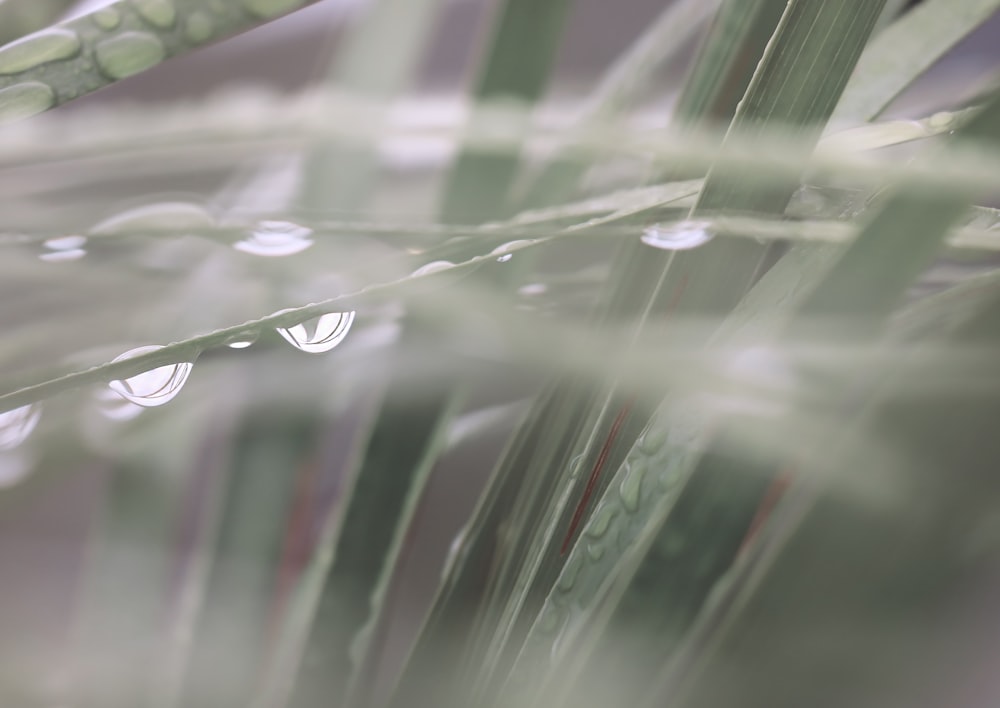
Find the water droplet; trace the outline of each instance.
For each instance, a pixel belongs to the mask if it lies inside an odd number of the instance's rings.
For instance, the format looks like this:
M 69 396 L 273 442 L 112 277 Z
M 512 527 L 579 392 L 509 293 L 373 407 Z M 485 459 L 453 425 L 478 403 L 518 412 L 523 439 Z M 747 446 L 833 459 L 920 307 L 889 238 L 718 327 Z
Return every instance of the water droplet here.
M 65 29 L 54 28 L 33 34 L 3 46 L 0 50 L 0 74 L 6 75 L 19 73 L 53 61 L 69 59 L 77 55 L 82 47 L 79 37 L 73 32 Z
M 299 7 L 303 4 L 304 0 L 243 0 L 244 7 L 251 13 L 256 16 L 263 19 L 268 19 L 279 16 Z
M 154 26 L 161 29 L 170 29 L 176 23 L 176 11 L 171 0 L 133 0 L 133 5 L 141 17 Z
M 586 547 L 588 557 L 593 561 L 599 561 L 603 556 L 605 552 L 605 549 L 603 545 L 588 543 Z
M 59 262 L 77 260 L 85 256 L 86 252 L 83 248 L 87 240 L 84 236 L 76 235 L 56 238 L 46 240 L 43 245 L 48 251 L 38 256 L 41 260 L 49 262 Z
M 97 408 L 100 413 L 109 419 L 123 422 L 135 418 L 143 411 L 143 407 L 123 398 L 117 393 L 109 388 L 103 388 L 94 393 L 97 400 Z
M 534 283 L 525 285 L 518 289 L 518 294 L 526 297 L 537 296 L 545 294 L 548 290 L 548 286 L 542 283 Z
M 32 116 L 47 110 L 55 105 L 56 99 L 54 91 L 48 85 L 38 82 L 24 82 L 0 90 L 0 121 L 7 122 L 18 120 Z
M 585 532 L 588 537 L 595 539 L 600 539 L 607 533 L 613 519 L 617 515 L 617 511 L 614 507 L 606 505 L 601 505 L 595 512 L 590 522 L 586 527 Z
M 310 237 L 313 232 L 310 228 L 285 221 L 262 221 L 249 237 L 237 242 L 232 246 L 236 250 L 254 255 L 268 257 L 281 257 L 295 254 L 304 251 L 314 244 Z
M 0 450 L 5 451 L 14 449 L 26 440 L 38 424 L 41 414 L 41 407 L 36 404 L 29 404 L 0 414 Z
M 109 382 L 110 388 L 128 401 L 144 407 L 153 407 L 163 405 L 172 400 L 179 392 L 187 380 L 193 367 L 192 362 L 181 362 L 155 368 L 126 379 Z M 161 349 L 160 345 L 149 345 L 130 350 L 115 358 L 112 362 L 119 362 Z
M 90 16 L 95 25 L 104 30 L 109 31 L 118 27 L 121 21 L 121 16 L 117 9 L 110 7 L 106 7 L 95 11 Z
M 633 514 L 639 509 L 641 490 L 641 486 L 646 470 L 645 462 L 637 461 L 632 464 L 625 462 L 627 468 L 625 475 L 619 486 L 619 496 L 625 509 Z
M 95 56 L 98 64 L 103 72 L 112 79 L 123 79 L 143 71 L 163 61 L 166 57 L 166 48 L 156 36 L 145 32 L 127 31 L 98 43 L 95 48 Z
M 425 264 L 411 273 L 411 277 L 419 277 L 429 275 L 438 272 L 446 270 L 455 266 L 451 261 L 439 260 Z
M 556 585 L 556 589 L 563 593 L 569 592 L 575 585 L 582 566 L 581 556 L 575 553 L 565 565 L 559 577 Z
M 250 347 L 257 341 L 258 335 L 254 332 L 250 332 L 241 334 L 226 343 L 226 346 L 233 349 L 245 349 Z
M 213 36 L 215 30 L 211 17 L 205 13 L 197 10 L 185 19 L 184 35 L 187 40 L 192 43 L 201 43 L 205 42 Z
M 490 255 L 498 255 L 497 262 L 503 263 L 511 260 L 514 254 L 509 251 L 517 250 L 523 246 L 531 244 L 532 242 L 528 240 L 516 240 L 501 245 L 492 250 Z
M 667 431 L 663 428 L 658 426 L 648 428 L 639 441 L 639 447 L 642 453 L 649 456 L 655 455 L 665 445 L 667 438 Z
M 187 202 L 163 202 L 140 206 L 127 210 L 102 221 L 89 231 L 93 234 L 109 235 L 147 230 L 155 231 L 178 230 L 197 230 L 209 227 L 215 223 L 210 213 L 202 206 Z
M 657 224 L 646 228 L 641 238 L 642 242 L 653 247 L 665 250 L 689 250 L 700 246 L 710 241 L 713 237 L 709 223 L 702 221 L 683 221 L 678 223 L 662 225 Z
M 277 328 L 277 332 L 287 341 L 301 351 L 314 354 L 328 352 L 340 344 L 348 334 L 355 317 L 355 311 L 340 313 L 328 313 L 312 320 L 307 323 L 300 323 L 288 328 Z

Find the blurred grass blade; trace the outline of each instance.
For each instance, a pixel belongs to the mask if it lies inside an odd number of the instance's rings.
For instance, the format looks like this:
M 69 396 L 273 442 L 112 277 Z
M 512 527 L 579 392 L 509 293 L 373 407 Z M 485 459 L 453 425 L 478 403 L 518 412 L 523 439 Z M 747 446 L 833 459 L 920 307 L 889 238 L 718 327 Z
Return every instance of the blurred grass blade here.
M 173 0 L 163 3 L 137 3 L 123 0 L 21 39 L 18 43 L 0 47 L 0 122 L 11 121 L 39 113 L 150 68 L 167 59 L 228 36 L 246 31 L 286 13 L 314 3 L 319 0 L 221 0 L 212 4 L 211 12 L 207 11 L 202 0 Z
M 487 54 L 480 74 L 470 97 L 475 103 L 510 102 L 530 108 L 541 96 L 547 84 L 570 6 L 569 0 L 550 0 L 540 3 L 530 0 L 506 0 L 500 7 Z M 441 220 L 447 223 L 476 223 L 508 216 L 512 207 L 508 202 L 510 189 L 519 165 L 519 155 L 515 153 L 501 154 L 484 153 L 473 148 L 463 147 L 449 175 L 440 212 Z M 477 120 L 474 104 L 471 121 Z
M 678 0 L 667 6 L 656 20 L 608 69 L 589 97 L 576 122 L 578 127 L 601 122 L 622 112 L 630 102 L 636 100 L 658 70 L 684 48 L 684 42 L 717 7 L 722 0 Z M 538 176 L 529 180 L 530 186 L 524 189 L 524 196 L 520 203 L 521 209 L 533 209 L 563 201 L 571 195 L 594 157 L 578 154 L 571 145 L 561 149 L 549 162 Z
M 904 89 L 951 49 L 1000 9 L 1000 0 L 925 0 L 880 33 L 863 54 L 838 106 L 831 119 L 833 125 L 869 121 L 877 118 Z
M 54 22 L 74 4 L 75 0 L 6 0 L 0 3 L 0 46 L 48 26 Z
M 420 56 L 426 49 L 443 0 L 376 0 L 361 12 L 359 21 L 349 29 L 334 58 L 329 81 L 334 88 L 369 98 L 387 106 L 405 90 L 419 64 Z M 379 164 L 378 144 L 351 142 L 323 143 L 312 148 L 306 165 L 300 207 L 308 214 L 356 214 L 363 211 L 377 176 Z

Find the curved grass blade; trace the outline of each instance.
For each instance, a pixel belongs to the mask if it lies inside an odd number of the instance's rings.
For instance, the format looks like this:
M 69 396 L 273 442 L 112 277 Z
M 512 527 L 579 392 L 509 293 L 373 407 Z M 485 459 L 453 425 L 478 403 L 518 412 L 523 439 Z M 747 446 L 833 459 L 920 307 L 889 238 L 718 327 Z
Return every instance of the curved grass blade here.
M 284 14 L 313 3 L 318 0 L 229 0 L 207 4 L 199 0 L 122 0 L 83 16 L 51 27 L 0 48 L 0 122 L 12 121 L 42 112 L 150 68 L 169 58 L 230 35 L 246 31 Z

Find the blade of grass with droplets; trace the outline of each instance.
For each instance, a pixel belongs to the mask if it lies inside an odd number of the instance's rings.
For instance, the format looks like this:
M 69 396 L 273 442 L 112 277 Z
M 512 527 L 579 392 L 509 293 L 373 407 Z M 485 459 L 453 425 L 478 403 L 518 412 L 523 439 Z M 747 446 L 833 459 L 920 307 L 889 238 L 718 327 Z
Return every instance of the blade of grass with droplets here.
M 816 139 L 824 121 L 831 111 L 881 10 L 881 4 L 861 3 L 833 6 L 792 2 L 788 7 L 750 85 L 746 99 L 741 103 L 730 132 L 742 135 L 751 134 L 770 122 L 794 126 L 803 135 Z M 682 305 L 678 313 L 693 311 L 710 316 L 732 307 L 749 287 L 760 257 L 760 247 L 739 247 L 740 253 L 733 253 L 733 244 L 715 243 L 688 253 L 671 254 L 655 264 L 664 275 L 670 265 L 683 276 L 664 286 L 663 275 L 647 279 L 655 284 L 652 297 L 662 294 L 667 307 Z M 780 211 L 784 209 L 794 189 L 762 190 L 738 185 L 732 174 L 715 175 L 711 173 L 692 213 L 725 208 L 743 210 Z M 811 62 L 822 62 L 832 69 L 817 83 Z M 545 575 L 532 581 L 547 587 L 560 567 L 554 563 Z M 632 292 L 626 295 L 633 304 L 647 302 L 649 297 Z M 542 563 L 544 549 L 533 554 L 535 568 Z M 646 421 L 637 416 L 633 440 Z M 543 537 L 551 535 L 553 526 L 550 521 Z M 803 61 L 803 52 L 808 52 L 809 61 Z M 727 283 L 727 289 L 719 288 L 719 283 Z
M 790 331 L 795 341 L 847 341 L 884 327 L 890 313 L 917 276 L 930 264 L 951 224 L 960 217 L 968 202 L 967 195 L 903 193 L 889 201 L 864 229 L 831 270 L 819 278 L 816 287 L 798 303 Z M 694 621 L 706 597 L 731 564 L 744 541 L 745 524 L 728 537 L 729 546 L 713 573 L 703 573 L 702 556 L 711 545 L 704 539 L 720 537 L 717 528 L 698 530 L 699 519 L 707 513 L 696 499 L 697 516 L 679 514 L 668 517 L 650 553 L 636 570 L 636 578 L 623 594 L 621 606 L 612 619 L 616 631 L 631 630 L 625 653 L 632 658 L 644 657 L 647 670 L 668 660 Z M 708 476 L 710 488 L 724 493 L 713 517 L 728 520 L 741 516 L 748 524 L 755 506 L 732 507 L 734 483 L 757 486 L 757 498 L 768 481 L 767 466 L 777 464 L 766 460 L 763 472 L 752 473 L 753 455 L 731 456 L 719 464 L 709 457 L 700 461 L 693 472 L 693 480 Z M 967 125 L 962 134 L 981 139 L 1000 139 L 1000 132 L 995 128 L 1000 118 L 1000 100 Z M 590 669 L 599 672 L 602 660 L 609 673 L 605 679 L 628 681 L 637 668 L 635 663 L 607 666 L 613 659 L 600 654 Z M 698 548 L 699 558 L 692 558 L 686 548 Z M 843 395 L 829 394 L 828 399 L 843 400 Z M 636 625 L 637 616 L 645 617 L 643 626 Z M 686 545 L 678 546 L 679 538 L 686 539 Z
M 227 36 L 246 31 L 318 0 L 228 0 L 207 5 L 201 0 L 122 0 L 75 19 L 45 29 L 0 48 L 0 122 L 15 120 L 39 113 L 155 66 L 165 60 Z
M 720 0 L 679 0 L 667 6 L 656 20 L 616 61 L 606 72 L 590 96 L 576 123 L 577 127 L 605 120 L 622 112 L 630 102 L 636 99 L 650 82 L 657 70 L 682 50 L 685 41 L 720 4 Z M 592 155 L 574 155 L 575 149 L 571 145 L 559 151 L 536 177 L 531 179 L 519 206 L 524 209 L 533 209 L 563 201 L 575 191 L 580 179 L 593 159 Z
M 430 38 L 442 0 L 377 0 L 363 11 L 359 20 L 349 31 L 332 64 L 329 80 L 333 87 L 373 99 L 388 106 L 407 87 Z M 305 168 L 300 205 L 306 214 L 336 213 L 360 213 L 369 198 L 377 174 L 379 159 L 377 144 L 346 142 L 342 143 L 323 143 L 312 148 Z M 385 120 L 386 115 L 372 117 L 372 121 Z

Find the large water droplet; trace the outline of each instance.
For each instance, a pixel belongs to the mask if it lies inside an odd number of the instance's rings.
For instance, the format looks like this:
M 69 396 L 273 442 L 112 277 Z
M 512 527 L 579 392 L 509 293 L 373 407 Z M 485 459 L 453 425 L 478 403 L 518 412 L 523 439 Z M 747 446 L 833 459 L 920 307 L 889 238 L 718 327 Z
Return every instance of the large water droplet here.
M 411 277 L 419 277 L 429 275 L 438 272 L 446 270 L 455 266 L 455 264 L 450 261 L 442 260 L 437 260 L 426 264 L 418 268 L 412 272 Z
M 176 21 L 176 10 L 171 0 L 133 0 L 133 5 L 141 17 L 154 26 L 161 29 L 168 29 L 172 27 Z
M 38 257 L 42 260 L 49 262 L 59 262 L 77 260 L 85 256 L 86 252 L 83 247 L 87 241 L 86 237 L 78 235 L 62 237 L 45 240 L 43 245 L 47 250 Z
M 162 202 L 138 207 L 127 210 L 102 221 L 89 231 L 93 234 L 108 235 L 137 232 L 145 230 L 155 231 L 178 230 L 197 230 L 210 227 L 215 223 L 212 215 L 202 206 L 187 202 Z
M 56 99 L 55 93 L 48 85 L 38 82 L 24 82 L 0 90 L 0 122 L 9 122 L 29 117 L 47 110 L 55 105 Z
M 79 38 L 74 32 L 64 29 L 55 28 L 33 34 L 6 45 L 0 48 L 0 74 L 6 75 L 19 73 L 52 61 L 68 59 L 78 55 L 82 46 Z
M 277 332 L 288 342 L 302 351 L 309 353 L 323 353 L 331 350 L 340 344 L 348 334 L 355 317 L 355 311 L 339 313 L 329 313 L 304 323 L 297 324 L 288 328 L 277 328 Z
M 187 380 L 193 367 L 192 362 L 183 362 L 158 367 L 126 379 L 109 382 L 110 388 L 128 401 L 144 407 L 153 407 L 163 405 L 173 399 L 179 392 Z M 158 345 L 150 345 L 133 349 L 115 358 L 113 363 L 133 358 L 163 348 Z
M 121 21 L 121 16 L 117 9 L 113 7 L 104 7 L 90 14 L 92 21 L 101 29 L 108 31 L 112 30 L 118 27 Z
M 613 506 L 607 505 L 598 507 L 591 520 L 588 524 L 585 531 L 586 535 L 594 539 L 600 539 L 606 534 L 617 511 Z
M 640 502 L 641 486 L 646 470 L 646 464 L 642 461 L 637 460 L 633 463 L 625 463 L 628 468 L 619 486 L 619 496 L 625 509 L 633 514 L 638 510 Z
M 36 404 L 30 404 L 0 414 L 0 451 L 12 450 L 25 441 L 38 424 L 41 414 L 41 407 Z
M 243 0 L 244 7 L 251 13 L 260 18 L 269 19 L 286 13 L 302 5 L 305 0 Z
M 642 242 L 653 247 L 665 250 L 689 250 L 700 246 L 712 240 L 714 235 L 710 230 L 710 223 L 702 221 L 684 221 L 673 224 L 655 225 L 646 228 L 641 238 Z
M 205 42 L 212 37 L 215 31 L 213 21 L 209 15 L 200 11 L 195 11 L 185 18 L 184 25 L 184 36 L 189 42 L 199 44 Z
M 242 252 L 265 257 L 281 257 L 296 254 L 310 248 L 314 243 L 310 237 L 313 232 L 311 228 L 285 221 L 262 221 L 249 237 L 235 243 L 233 248 Z
M 113 79 L 123 79 L 143 71 L 163 61 L 166 57 L 165 47 L 156 36 L 145 32 L 127 31 L 98 43 L 95 48 L 95 54 L 98 65 L 107 76 Z

